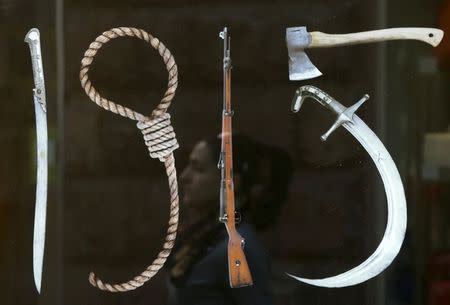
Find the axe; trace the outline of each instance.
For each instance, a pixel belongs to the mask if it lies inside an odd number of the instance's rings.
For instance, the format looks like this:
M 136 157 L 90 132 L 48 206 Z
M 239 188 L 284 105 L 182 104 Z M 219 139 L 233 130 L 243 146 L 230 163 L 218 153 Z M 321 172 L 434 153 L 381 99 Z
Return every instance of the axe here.
M 402 39 L 417 40 L 425 42 L 435 47 L 439 44 L 443 37 L 444 33 L 442 30 L 434 28 L 393 28 L 346 34 L 328 34 L 320 32 L 307 32 L 306 27 L 291 27 L 286 29 L 286 41 L 288 50 L 289 62 L 289 80 L 303 80 L 317 77 L 323 74 L 312 64 L 304 51 L 305 48 L 328 47 L 350 45 Z

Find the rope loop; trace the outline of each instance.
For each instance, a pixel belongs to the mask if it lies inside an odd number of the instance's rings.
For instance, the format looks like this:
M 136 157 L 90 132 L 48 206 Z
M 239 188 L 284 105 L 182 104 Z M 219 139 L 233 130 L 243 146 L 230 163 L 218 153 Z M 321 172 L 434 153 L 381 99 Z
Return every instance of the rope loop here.
M 151 264 L 143 272 L 126 282 L 115 284 L 105 283 L 92 272 L 89 276 L 89 281 L 93 286 L 105 291 L 116 292 L 124 292 L 136 289 L 152 278 L 162 267 L 170 254 L 175 242 L 179 218 L 179 202 L 177 176 L 173 152 L 178 146 L 173 127 L 170 122 L 170 115 L 166 112 L 174 96 L 178 83 L 178 70 L 173 56 L 163 43 L 156 38 L 141 29 L 125 27 L 119 27 L 104 32 L 91 43 L 81 62 L 80 77 L 81 85 L 90 99 L 102 108 L 133 120 L 138 121 L 137 125 L 143 135 L 151 157 L 157 158 L 164 163 L 170 192 L 170 212 L 165 241 L 161 250 Z M 168 80 L 168 87 L 160 102 L 150 115 L 146 116 L 140 113 L 104 98 L 97 92 L 89 79 L 88 72 L 98 51 L 104 44 L 113 39 L 126 36 L 135 37 L 145 41 L 158 51 L 164 62 L 169 75 Z
M 137 122 L 137 126 L 141 131 L 143 135 L 145 143 L 147 146 L 149 151 L 152 158 L 157 158 L 163 163 L 169 154 L 170 155 L 173 151 L 179 147 L 178 143 L 175 136 L 175 133 L 170 121 L 170 114 L 165 113 L 160 116 L 150 120 L 142 121 Z
M 164 62 L 169 75 L 167 89 L 158 105 L 151 113 L 150 117 L 154 117 L 159 116 L 166 112 L 171 103 L 172 99 L 174 98 L 176 89 L 178 84 L 178 69 L 172 54 L 161 41 L 145 31 L 141 29 L 126 27 L 119 27 L 104 32 L 99 36 L 89 46 L 89 48 L 85 51 L 84 56 L 81 62 L 80 77 L 81 85 L 91 100 L 101 107 L 107 110 L 125 117 L 138 121 L 144 121 L 149 119 L 147 116 L 116 103 L 101 96 L 92 84 L 89 78 L 89 71 L 95 56 L 102 46 L 113 39 L 126 36 L 138 38 L 143 40 L 150 44 L 153 48 L 157 50 Z

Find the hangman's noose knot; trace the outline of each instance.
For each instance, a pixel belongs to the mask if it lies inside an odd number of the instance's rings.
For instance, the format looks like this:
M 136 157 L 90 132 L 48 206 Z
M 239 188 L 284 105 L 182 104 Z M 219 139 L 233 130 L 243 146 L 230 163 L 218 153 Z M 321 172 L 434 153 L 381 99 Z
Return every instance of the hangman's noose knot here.
M 138 122 L 137 126 L 141 131 L 143 135 L 145 143 L 147 146 L 149 151 L 152 158 L 158 158 L 162 162 L 176 149 L 179 147 L 178 143 L 175 136 L 175 133 L 170 121 L 170 114 L 165 113 L 153 119 Z

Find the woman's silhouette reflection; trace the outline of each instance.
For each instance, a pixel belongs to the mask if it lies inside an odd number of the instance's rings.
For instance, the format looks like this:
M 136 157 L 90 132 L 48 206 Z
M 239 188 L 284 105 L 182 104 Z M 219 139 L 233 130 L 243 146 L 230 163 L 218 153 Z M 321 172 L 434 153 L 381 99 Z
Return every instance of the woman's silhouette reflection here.
M 260 305 L 273 304 L 270 288 L 270 275 L 268 253 L 258 241 L 255 231 L 267 229 L 276 219 L 286 198 L 288 185 L 292 171 L 291 160 L 285 151 L 256 142 L 243 135 L 233 135 L 233 163 L 235 194 L 235 209 L 242 217 L 237 229 L 246 241 L 244 250 L 254 282 L 253 286 L 232 289 L 229 285 L 227 253 L 228 236 L 224 224 L 218 222 L 220 173 L 217 166 L 221 143 L 220 138 L 216 137 L 198 142 L 191 152 L 188 164 L 181 174 L 182 203 L 182 215 L 179 237 L 169 263 L 170 272 L 171 304 L 193 304 L 197 305 L 208 304 L 218 305 L 223 304 L 256 304 Z

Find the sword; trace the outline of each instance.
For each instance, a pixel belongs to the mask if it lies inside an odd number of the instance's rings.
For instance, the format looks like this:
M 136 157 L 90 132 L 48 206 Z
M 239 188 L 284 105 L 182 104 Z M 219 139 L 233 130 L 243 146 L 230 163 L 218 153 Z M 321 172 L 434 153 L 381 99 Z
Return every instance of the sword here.
M 347 108 L 318 88 L 311 86 L 303 86 L 297 90 L 292 103 L 292 111 L 297 113 L 306 98 L 312 98 L 338 115 L 337 120 L 327 132 L 320 137 L 324 142 L 332 132 L 342 125 L 346 129 L 356 138 L 369 154 L 376 166 L 381 176 L 386 192 L 388 212 L 387 226 L 382 240 L 373 254 L 358 266 L 348 271 L 335 276 L 319 279 L 308 279 L 287 274 L 295 279 L 312 285 L 324 287 L 344 287 L 358 284 L 376 276 L 389 266 L 397 255 L 401 247 L 405 235 L 407 220 L 406 200 L 401 179 L 394 162 L 383 144 L 367 125 L 354 113 L 369 97 L 367 94 L 354 105 Z
M 25 42 L 29 44 L 31 55 L 33 75 L 35 87 L 33 93 L 36 120 L 37 154 L 37 167 L 36 192 L 34 229 L 33 244 L 33 271 L 35 284 L 39 294 L 41 290 L 41 285 L 45 238 L 47 191 L 48 165 L 47 156 L 48 139 L 47 132 L 46 103 L 45 88 L 40 41 L 40 34 L 38 29 L 33 28 L 25 35 Z

